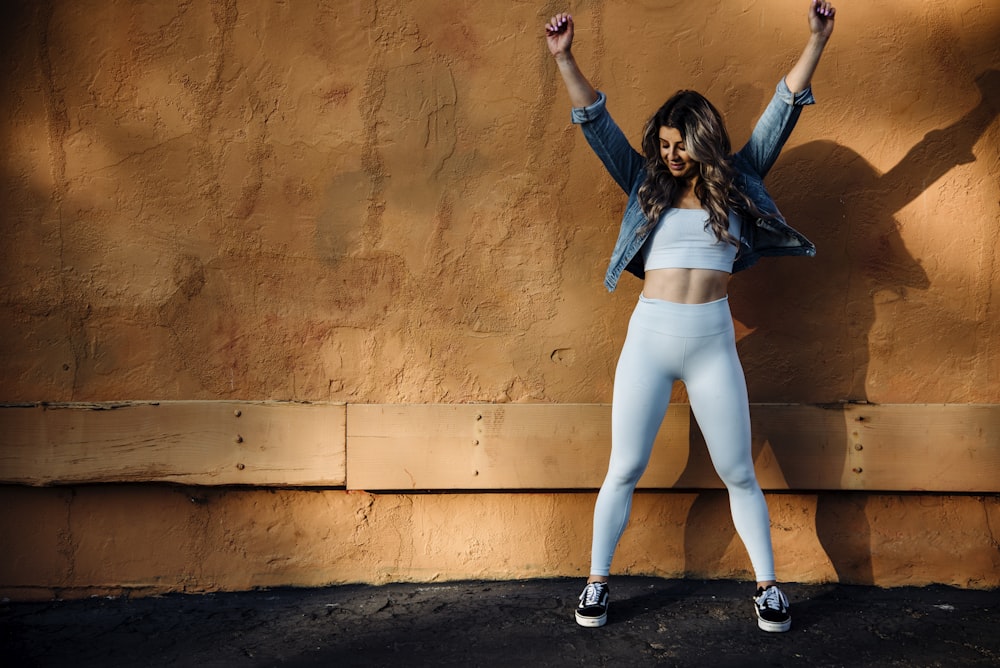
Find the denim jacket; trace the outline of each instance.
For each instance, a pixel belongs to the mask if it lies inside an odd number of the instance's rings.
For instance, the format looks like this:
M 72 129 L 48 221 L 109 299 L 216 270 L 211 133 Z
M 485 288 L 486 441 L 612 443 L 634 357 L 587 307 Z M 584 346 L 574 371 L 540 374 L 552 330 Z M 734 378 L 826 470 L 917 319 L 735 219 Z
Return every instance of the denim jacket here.
M 815 256 L 815 247 L 807 238 L 787 225 L 763 184 L 763 179 L 773 165 L 795 125 L 803 106 L 815 103 L 810 89 L 793 94 L 782 79 L 777 85 L 775 94 L 757 123 L 747 144 L 732 156 L 732 164 L 736 172 L 735 185 L 748 196 L 761 212 L 775 215 L 775 220 L 750 220 L 745 212 L 739 212 L 742 230 L 739 250 L 733 266 L 733 273 L 750 267 L 764 256 L 802 255 Z M 639 251 L 651 232 L 639 233 L 647 222 L 638 199 L 638 190 L 646 178 L 645 158 L 634 150 L 606 109 L 606 95 L 599 92 L 599 99 L 589 106 L 572 109 L 572 121 L 581 126 L 587 140 L 610 174 L 629 197 L 604 283 L 609 291 L 614 290 L 623 271 L 627 270 L 642 279 L 644 272 Z

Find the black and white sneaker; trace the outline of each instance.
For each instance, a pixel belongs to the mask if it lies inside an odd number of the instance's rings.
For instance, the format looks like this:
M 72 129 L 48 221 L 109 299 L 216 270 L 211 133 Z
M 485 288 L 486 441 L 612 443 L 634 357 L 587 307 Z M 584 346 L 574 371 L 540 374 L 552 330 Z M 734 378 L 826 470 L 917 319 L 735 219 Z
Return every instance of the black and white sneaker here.
M 758 588 L 754 600 L 759 629 L 769 632 L 784 632 L 790 630 L 791 620 L 788 599 L 775 584 L 765 588 Z
M 593 582 L 587 584 L 579 598 L 580 602 L 575 612 L 576 621 L 580 625 L 586 627 L 601 627 L 606 623 L 609 604 L 609 588 L 607 582 Z

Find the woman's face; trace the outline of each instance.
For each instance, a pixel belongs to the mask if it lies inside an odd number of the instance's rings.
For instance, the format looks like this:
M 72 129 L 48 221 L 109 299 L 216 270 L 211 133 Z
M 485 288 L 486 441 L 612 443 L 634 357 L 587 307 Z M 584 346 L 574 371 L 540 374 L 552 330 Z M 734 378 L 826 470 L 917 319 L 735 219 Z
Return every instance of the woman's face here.
M 687 154 L 683 137 L 678 129 L 664 126 L 659 129 L 660 152 L 661 158 L 674 178 L 685 179 L 690 178 L 697 173 L 697 163 Z

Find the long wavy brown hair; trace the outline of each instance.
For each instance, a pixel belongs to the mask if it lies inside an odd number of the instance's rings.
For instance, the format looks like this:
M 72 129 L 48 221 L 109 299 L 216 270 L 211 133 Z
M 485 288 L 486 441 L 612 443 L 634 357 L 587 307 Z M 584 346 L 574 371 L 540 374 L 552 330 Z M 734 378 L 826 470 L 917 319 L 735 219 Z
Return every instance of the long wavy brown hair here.
M 734 209 L 747 211 L 757 217 L 764 217 L 748 197 L 734 186 L 735 171 L 731 164 L 731 142 L 720 113 L 705 97 L 695 91 L 681 90 L 668 99 L 653 115 L 645 125 L 642 138 L 642 151 L 646 161 L 647 178 L 638 191 L 639 202 L 648 221 L 639 234 L 644 233 L 655 225 L 663 211 L 671 207 L 681 192 L 682 181 L 672 175 L 661 157 L 659 131 L 664 126 L 678 130 L 684 142 L 686 151 L 697 164 L 698 176 L 694 193 L 708 213 L 708 223 L 718 240 L 739 246 L 739 242 L 729 231 L 729 210 Z

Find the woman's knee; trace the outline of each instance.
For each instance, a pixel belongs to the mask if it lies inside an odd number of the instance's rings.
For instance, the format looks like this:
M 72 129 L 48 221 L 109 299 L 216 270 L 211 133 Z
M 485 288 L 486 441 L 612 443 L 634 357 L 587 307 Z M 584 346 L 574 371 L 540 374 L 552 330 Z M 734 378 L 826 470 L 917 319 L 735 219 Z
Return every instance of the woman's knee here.
M 614 485 L 635 487 L 645 470 L 647 463 L 646 461 L 616 461 L 613 457 L 606 476 L 606 482 Z
M 727 489 L 731 490 L 753 490 L 758 487 L 758 483 L 755 471 L 751 462 L 749 465 L 741 463 L 715 468 Z

